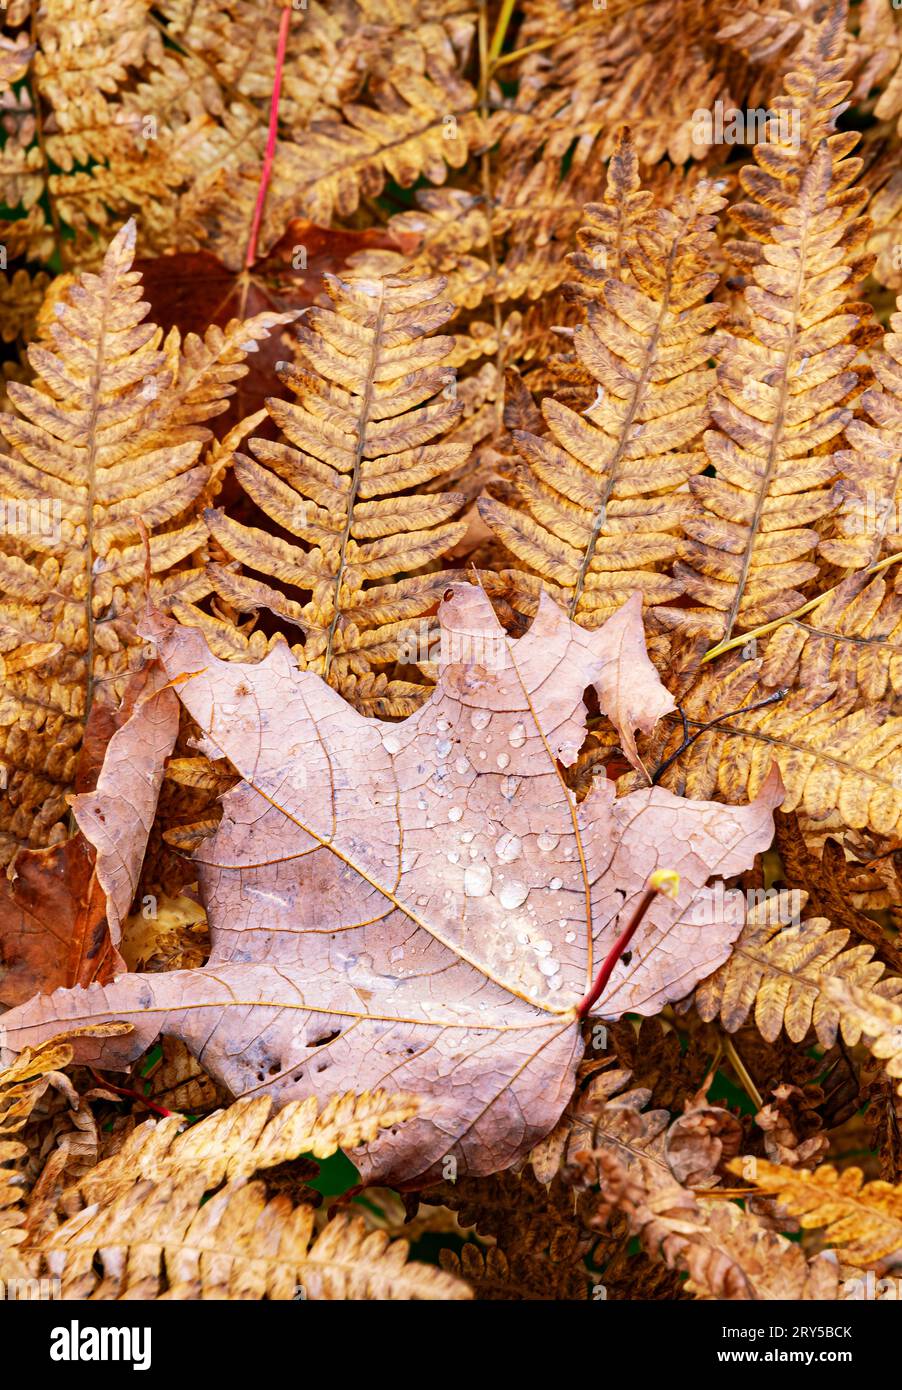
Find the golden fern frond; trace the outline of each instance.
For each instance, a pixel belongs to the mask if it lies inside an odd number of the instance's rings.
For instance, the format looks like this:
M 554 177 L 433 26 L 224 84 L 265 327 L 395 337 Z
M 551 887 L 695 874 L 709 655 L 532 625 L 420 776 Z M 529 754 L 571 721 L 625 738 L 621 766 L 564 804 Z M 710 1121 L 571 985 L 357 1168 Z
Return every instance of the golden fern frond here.
M 175 333 L 161 346 L 161 332 L 145 320 L 147 305 L 141 301 L 140 276 L 131 269 L 136 229 L 130 222 L 113 238 L 100 271 L 74 279 L 57 301 L 49 327 L 28 352 L 36 384 L 9 383 L 9 395 L 18 413 L 0 419 L 10 452 L 0 454 L 0 486 L 5 514 L 0 550 L 0 653 L 5 663 L 0 761 L 6 766 L 9 793 L 0 812 L 0 839 L 7 846 L 45 843 L 64 813 L 85 718 L 94 699 L 114 700 L 118 679 L 139 663 L 143 646 L 134 625 L 147 600 L 142 526 L 150 533 L 151 600 L 166 605 L 169 589 L 195 599 L 210 591 L 203 570 L 182 564 L 205 543 L 206 529 L 195 512 L 215 466 L 204 449 L 212 433 L 201 423 L 224 409 L 247 352 L 285 317 L 269 314 L 210 333 L 204 345 L 190 338 L 182 352 Z
M 5 1138 L 22 1129 L 27 1122 L 36 1104 L 59 1073 L 73 1061 L 74 1051 L 70 1040 L 79 1034 L 76 1029 L 72 1032 L 57 1036 L 34 1048 L 25 1048 L 22 1053 L 17 1055 L 9 1066 L 0 1071 L 0 1136 Z M 120 1026 L 116 1031 L 126 1031 L 127 1027 Z
M 47 255 L 54 246 L 65 262 L 93 260 L 101 248 L 91 234 L 98 229 L 105 232 L 112 220 L 149 206 L 149 194 L 169 204 L 182 177 L 172 160 L 173 144 L 168 131 L 155 129 L 151 140 L 126 120 L 122 93 L 139 69 L 155 62 L 163 48 L 146 0 L 91 0 L 84 6 L 72 0 L 46 0 L 35 10 L 28 29 L 30 60 L 18 98 L 5 114 L 8 141 L 4 151 L 6 203 L 29 214 L 24 251 L 30 257 Z M 8 24 L 22 25 L 28 14 L 5 14 Z M 77 232 L 74 240 L 62 234 L 62 222 Z
M 649 1172 L 659 1168 L 669 1176 L 669 1169 L 664 1155 L 665 1133 L 671 1117 L 666 1109 L 645 1110 L 651 1098 L 651 1091 L 643 1087 L 626 1088 L 631 1072 L 617 1068 L 592 1075 L 585 1086 L 576 1092 L 555 1128 L 531 1150 L 529 1158 L 536 1177 L 542 1182 L 549 1182 L 558 1171 L 567 1166 L 581 1150 L 593 1149 L 618 1151 L 626 1164 L 641 1158 L 648 1160 Z
M 708 396 L 714 376 L 707 364 L 717 345 L 712 331 L 720 316 L 719 306 L 703 302 L 718 278 L 710 268 L 715 218 L 725 201 L 709 184 L 701 183 L 670 210 L 654 209 L 636 225 L 622 255 L 631 279 L 607 277 L 574 337 L 577 358 L 597 386 L 596 399 L 582 417 L 557 400 L 546 399 L 541 408 L 550 433 L 543 437 L 516 431 L 513 437 L 524 462 L 516 476 L 522 510 L 488 496 L 479 503 L 480 514 L 504 545 L 586 626 L 599 626 L 637 587 L 653 608 L 676 598 L 683 587 L 666 572 L 678 552 L 680 529 L 690 500 L 684 484 L 705 466 L 704 456 L 691 446 L 708 422 Z M 634 197 L 631 181 L 616 174 L 609 186 L 620 200 Z
M 462 411 L 446 361 L 452 340 L 427 334 L 448 320 L 454 307 L 440 300 L 443 280 L 343 280 L 327 277 L 333 308 L 308 310 L 299 334 L 300 368 L 282 367 L 281 377 L 298 401 L 269 400 L 266 409 L 283 433 L 282 441 L 250 440 L 251 457 L 236 455 L 235 475 L 250 498 L 293 540 L 237 522 L 218 510 L 206 515 L 211 534 L 227 557 L 266 577 L 263 581 L 219 563 L 208 570 L 218 596 L 241 613 L 267 608 L 305 639 L 295 650 L 300 659 L 368 712 L 408 714 L 425 695 L 425 686 L 390 678 L 379 667 L 428 660 L 425 618 L 447 580 L 447 574 L 422 572 L 462 538 L 467 523 L 455 519 L 465 498 L 458 492 L 426 492 L 422 485 L 459 466 L 470 453 L 467 443 L 428 443 L 454 426 Z M 218 656 L 260 657 L 268 647 L 263 632 L 246 637 L 238 628 L 185 607 L 183 621 L 203 625 Z M 291 595 L 298 590 L 311 594 L 305 603 Z
M 33 335 L 38 313 L 50 283 L 49 276 L 42 272 L 32 275 L 26 269 L 19 269 L 12 275 L 0 274 L 0 336 L 4 342 L 11 342 L 19 337 L 30 339 Z
M 665 1185 L 650 1184 L 641 1165 L 626 1166 L 612 1152 L 600 1155 L 600 1181 L 603 1199 L 627 1217 L 632 1233 L 637 1236 L 643 1249 L 653 1258 L 687 1274 L 686 1290 L 698 1298 L 734 1300 L 801 1299 L 836 1299 L 839 1275 L 835 1263 L 821 1256 L 809 1260 L 799 1245 L 770 1229 L 751 1212 L 724 1201 L 697 1200 L 690 1191 L 672 1180 Z
M 11 1067 L 0 1073 L 0 1277 L 5 1281 L 26 1276 L 28 1271 L 20 1252 L 26 1238 L 26 1215 L 23 1205 L 24 1192 L 19 1168 L 28 1151 L 25 1144 L 9 1137 L 23 1128 L 35 1104 L 50 1083 L 50 1076 L 72 1061 L 72 1048 L 53 1039 L 33 1050 L 28 1049 L 16 1059 Z
M 66 1299 L 176 1298 L 269 1299 L 442 1299 L 470 1297 L 466 1285 L 436 1267 L 407 1262 L 407 1241 L 391 1242 L 381 1231 L 368 1232 L 362 1218 L 334 1217 L 314 1239 L 314 1212 L 307 1206 L 295 1207 L 285 1195 L 268 1200 L 263 1182 L 231 1182 L 202 1204 L 206 1182 L 202 1179 L 156 1183 L 142 1179 L 107 1203 L 91 1206 L 71 1217 L 26 1254 L 31 1263 L 47 1262 L 61 1278 L 61 1296 Z
M 252 239 L 265 253 L 298 214 L 328 224 L 333 210 L 343 216 L 380 191 L 387 177 L 407 186 L 422 176 L 439 184 L 486 139 L 476 91 L 461 75 L 474 31 L 474 20 L 461 0 L 437 0 L 414 15 L 406 4 L 381 5 L 375 0 L 309 0 L 302 9 L 248 0 L 150 5 L 147 0 L 43 0 L 32 20 L 28 7 L 5 7 L 7 82 L 22 82 L 5 106 L 5 140 L 0 167 L 5 204 L 28 216 L 10 224 L 30 259 L 57 251 L 66 264 L 92 265 L 111 221 L 140 209 L 142 248 L 158 252 L 207 245 L 230 267 L 240 270 Z M 277 142 L 260 238 L 251 231 L 268 126 L 284 9 L 289 9 Z
M 842 470 L 842 505 L 835 519 L 836 535 L 820 542 L 820 555 L 836 566 L 858 570 L 902 549 L 900 526 L 902 518 L 902 299 L 898 300 L 881 350 L 872 355 L 870 361 L 879 385 L 864 392 L 860 402 L 870 421 L 857 417 L 846 426 L 846 438 L 851 448 L 837 453 L 836 460 Z
M 748 1178 L 759 1191 L 775 1195 L 781 1207 L 799 1220 L 804 1230 L 822 1228 L 824 1244 L 841 1248 L 844 1261 L 858 1268 L 872 1267 L 902 1252 L 902 1188 L 883 1181 L 866 1182 L 860 1169 L 851 1166 L 840 1172 L 831 1165 L 823 1165 L 812 1171 L 776 1165 L 757 1159 L 749 1178 L 741 1159 L 730 1165 L 733 1171 Z
M 100 1162 L 61 1198 L 67 1213 L 94 1202 L 106 1203 L 140 1179 L 169 1180 L 202 1179 L 209 1190 L 226 1180 L 233 1181 L 307 1154 L 321 1160 L 332 1156 L 339 1148 L 351 1149 L 374 1140 L 380 1130 L 402 1123 L 417 1113 L 417 1098 L 406 1093 L 389 1094 L 381 1090 L 335 1096 L 321 1108 L 315 1097 L 293 1102 L 272 1114 L 271 1098 L 239 1099 L 227 1108 L 210 1114 L 186 1131 L 182 1115 L 146 1121 L 133 1131 L 114 1155 Z
M 731 5 L 720 3 L 721 23 L 716 36 L 718 41 L 742 53 L 757 68 L 769 75 L 779 63 L 786 67 L 818 39 L 818 11 L 802 0 L 752 0 L 738 13 Z M 851 7 L 847 16 L 848 30 L 844 54 L 848 76 L 854 80 L 852 93 L 857 103 L 865 101 L 875 87 L 882 87 L 896 62 L 896 38 L 892 17 L 886 6 L 867 0 L 862 4 Z
M 322 225 L 355 212 L 361 199 L 380 195 L 387 178 L 407 188 L 422 177 L 438 185 L 488 141 L 490 125 L 480 116 L 476 89 L 460 75 L 461 61 L 448 31 L 426 15 L 413 17 L 405 5 L 394 10 L 365 1 L 331 10 L 314 5 L 320 35 L 331 22 L 334 36 L 322 48 L 305 14 L 289 23 L 284 137 L 277 144 L 260 239 L 264 251 L 278 239 L 292 217 L 302 215 Z M 212 130 L 200 126 L 190 147 L 175 155 L 190 184 L 177 205 L 175 234 L 182 243 L 189 228 L 227 263 L 235 264 L 246 247 L 265 140 L 279 10 L 274 5 L 261 25 L 258 5 L 229 6 L 227 25 L 201 34 L 193 21 L 174 37 L 174 43 L 211 60 L 222 74 L 220 101 L 226 111 Z M 334 23 L 340 14 L 345 33 L 338 41 L 338 64 L 332 66 L 328 49 L 335 49 Z M 152 115 L 160 86 L 143 93 L 140 106 Z M 224 43 L 234 45 L 231 61 L 219 62 Z M 236 70 L 234 59 L 243 51 L 244 64 Z M 250 99 L 236 103 L 236 91 Z M 299 61 L 306 61 L 307 82 Z M 207 18 L 214 6 L 202 6 Z
M 486 141 L 474 87 L 457 75 L 450 43 L 444 64 L 434 48 L 430 52 L 411 35 L 394 43 L 391 61 L 370 86 L 372 105 L 346 104 L 341 122 L 325 120 L 312 124 L 301 143 L 289 149 L 274 178 L 274 208 L 278 211 L 280 197 L 288 200 L 312 220 L 328 225 L 334 215 L 347 216 L 356 210 L 361 194 L 379 195 L 387 177 L 407 188 L 424 176 L 431 182 L 444 183 L 448 168 L 462 168 L 471 152 Z
M 867 247 L 877 258 L 873 273 L 875 279 L 898 292 L 902 287 L 902 257 L 898 248 L 902 242 L 902 171 L 897 170 L 890 177 L 887 183 L 874 194 L 867 209 L 874 228 Z M 897 97 L 900 116 L 902 116 L 902 61 L 900 61 Z
M 775 629 L 767 641 L 760 672 L 761 684 L 771 688 L 796 686 L 809 690 L 832 685 L 840 697 L 856 697 L 863 708 L 885 702 L 892 709 L 902 690 L 902 572 L 894 570 L 872 576 L 865 570 L 852 574 L 801 617 L 788 619 Z
M 851 370 L 861 344 L 872 340 L 871 308 L 846 301 L 850 289 L 869 269 L 873 258 L 863 252 L 870 224 L 860 215 L 868 195 L 851 188 L 862 161 L 846 157 L 859 139 L 854 132 L 835 133 L 834 123 L 850 84 L 841 80 L 845 9 L 840 4 L 826 17 L 813 50 L 786 79 L 786 94 L 775 102 L 768 138 L 755 147 L 755 165 L 744 168 L 739 179 L 750 201 L 736 205 L 731 213 L 750 239 L 728 248 L 750 276 L 744 295 L 746 323 L 734 324 L 721 353 L 712 412 L 717 428 L 706 433 L 705 446 L 714 476 L 696 476 L 690 484 L 698 508 L 685 522 L 684 556 L 676 571 L 698 608 L 672 615 L 674 625 L 721 639 L 781 617 L 804 603 L 802 589 L 817 573 L 818 525 L 835 511 L 840 501 L 832 487 L 841 463 L 829 448 L 852 418 L 849 406 L 860 388 L 858 372 Z
M 560 149 L 588 131 L 601 136 L 603 155 L 613 150 L 616 130 L 625 121 L 631 127 L 640 159 L 650 166 L 668 157 L 675 167 L 707 153 L 707 147 L 695 144 L 690 113 L 719 99 L 727 106 L 746 95 L 735 82 L 749 79 L 733 64 L 725 66 L 726 50 L 715 39 L 720 19 L 715 6 L 700 6 L 692 0 L 675 0 L 671 6 L 639 5 L 613 0 L 588 12 L 577 0 L 561 0 L 557 3 L 529 4 L 515 44 L 525 56 L 507 72 L 515 72 L 521 81 L 517 104 L 520 119 L 508 136 L 526 149 L 530 136 L 536 145 L 548 142 Z
M 841 979 L 830 982 L 829 991 L 835 1005 L 863 1038 L 872 1055 L 883 1063 L 886 1074 L 893 1079 L 902 1078 L 902 1008 L 893 997 L 885 997 L 863 983 Z M 902 1096 L 902 1085 L 896 1089 Z
M 542 153 L 531 159 L 515 151 L 487 162 L 483 197 L 459 188 L 420 191 L 416 194 L 417 208 L 391 217 L 387 226 L 403 251 L 365 250 L 351 258 L 356 274 L 443 275 L 448 281 L 446 292 L 457 306 L 453 328 L 460 335 L 450 363 L 475 371 L 485 367 L 488 357 L 502 372 L 507 360 L 547 354 L 555 344 L 550 324 L 565 326 L 572 314 L 558 293 L 568 272 L 568 251 L 585 200 L 595 191 L 597 151 L 591 138 L 585 138 L 565 156 Z M 532 318 L 539 330 L 528 335 L 539 340 L 525 351 L 522 310 L 509 307 L 519 301 L 540 306 L 546 322 Z
M 638 227 L 647 226 L 655 195 L 641 187 L 638 156 L 627 129 L 622 127 L 617 134 L 615 148 L 608 162 L 605 193 L 602 203 L 589 203 L 583 209 L 583 224 L 575 234 L 579 249 L 567 257 L 576 279 L 568 287 L 571 297 L 582 300 L 604 299 L 604 283 L 608 278 L 629 280 L 631 276 L 627 249 L 634 245 Z
M 413 277 L 441 274 L 446 280 L 446 294 L 459 311 L 476 309 L 492 291 L 492 270 L 486 248 L 490 238 L 490 216 L 481 197 L 462 188 L 419 189 L 414 193 L 415 208 L 394 214 L 387 223 L 390 232 L 403 250 L 367 249 L 354 253 L 349 262 L 356 274 L 376 276 L 405 273 Z
M 782 893 L 750 909 L 745 927 L 727 962 L 698 986 L 692 999 L 700 1016 L 706 1023 L 718 1018 L 729 1033 L 739 1030 L 754 1010 L 754 1023 L 767 1042 L 775 1042 L 783 1028 L 792 1042 L 802 1042 L 812 1027 L 824 1048 L 834 1045 L 839 1030 L 848 1045 L 858 1042 L 862 1030 L 853 1012 L 840 1008 L 828 985 L 834 981 L 875 992 L 875 998 L 894 999 L 902 990 L 902 980 L 883 976 L 884 966 L 873 958 L 873 946 L 861 944 L 848 947 L 850 931 L 833 929 L 824 917 L 798 921 L 795 916 L 805 901 L 801 893 Z
M 116 1024 L 95 1029 L 88 1028 L 52 1038 L 35 1048 L 25 1048 L 0 1074 L 0 1278 L 4 1281 L 28 1276 L 29 1268 L 23 1249 L 28 1239 L 28 1222 L 21 1166 L 28 1153 L 28 1146 L 12 1136 L 20 1133 L 28 1122 L 35 1107 L 50 1087 L 66 1088 L 68 1084 L 61 1073 L 73 1061 L 74 1051 L 71 1039 L 84 1034 L 105 1035 L 129 1031 L 129 1025 Z
M 663 784 L 682 794 L 703 799 L 711 795 L 728 802 L 744 801 L 761 784 L 773 762 L 778 764 L 786 792 L 783 811 L 799 810 L 821 821 L 837 810 L 848 828 L 869 828 L 879 834 L 895 834 L 902 823 L 902 786 L 898 774 L 902 740 L 902 717 L 892 714 L 885 700 L 863 704 L 860 691 L 852 687 L 838 692 L 830 682 L 790 689 L 762 681 L 766 657 L 756 656 L 736 661 L 736 654 L 705 667 L 682 704 L 692 742 L 686 747 L 680 732 L 672 732 L 661 756 L 660 765 L 672 764 L 660 778 Z M 885 679 L 888 667 L 897 681 L 895 654 L 871 655 L 867 645 L 854 637 L 845 649 L 850 664 L 861 662 L 874 673 L 875 685 Z M 893 602 L 886 610 L 894 631 L 896 624 Z

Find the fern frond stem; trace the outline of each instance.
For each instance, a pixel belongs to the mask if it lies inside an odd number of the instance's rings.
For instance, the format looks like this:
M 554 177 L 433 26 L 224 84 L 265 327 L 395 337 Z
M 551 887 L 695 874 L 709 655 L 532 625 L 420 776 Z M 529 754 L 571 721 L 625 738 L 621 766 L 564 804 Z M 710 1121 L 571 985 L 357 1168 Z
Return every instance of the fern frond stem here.
M 618 480 L 618 471 L 622 463 L 636 415 L 648 385 L 659 341 L 670 304 L 676 260 L 682 238 L 675 236 L 670 247 L 664 274 L 662 297 L 658 306 L 658 313 L 651 336 L 645 347 L 643 366 L 639 377 L 635 382 L 629 408 L 620 428 L 618 445 L 607 469 L 607 478 L 595 508 L 591 533 L 574 584 L 567 616 L 576 621 L 586 582 L 596 551 L 601 532 L 605 524 L 607 507 Z
M 350 540 L 360 485 L 364 451 L 374 392 L 376 369 L 381 355 L 385 316 L 385 294 L 383 282 L 373 335 L 372 345 L 367 369 L 365 389 L 362 398 L 358 417 L 357 440 L 354 465 L 348 496 L 346 523 L 343 531 L 336 570 L 333 597 L 333 613 L 329 627 L 321 677 L 328 681 L 333 651 L 335 635 L 341 615 L 340 595 L 345 576 L 347 550 Z
M 715 645 L 701 658 L 700 664 L 704 664 L 730 650 L 744 645 L 749 641 L 768 634 L 783 625 L 807 614 L 838 590 L 843 580 L 791 612 L 749 631 Z M 864 571 L 867 574 L 876 574 L 902 559 L 902 550 L 874 564 Z
M 558 44 L 581 32 L 598 27 L 598 19 L 578 22 L 563 33 L 550 36 L 504 54 L 498 53 L 492 63 L 492 71 L 499 67 L 518 60 L 534 52 L 543 50 Z M 616 8 L 612 5 L 605 11 L 610 19 L 619 18 L 628 13 L 642 9 L 651 0 L 639 0 L 633 4 L 625 4 Z
M 645 890 L 627 926 L 617 939 L 603 962 L 592 986 L 577 1007 L 577 1017 L 581 1020 L 585 1018 L 604 990 L 616 965 L 658 894 L 662 890 L 650 887 Z
M 95 630 L 94 607 L 95 527 L 94 512 L 97 489 L 97 424 L 100 407 L 99 395 L 103 371 L 103 355 L 107 348 L 107 327 L 111 288 L 105 277 L 103 287 L 103 298 L 100 325 L 93 369 L 90 381 L 90 412 L 85 435 L 90 442 L 88 452 L 88 481 L 85 511 L 86 521 L 86 617 L 87 637 L 85 657 L 86 665 L 86 687 L 84 717 L 86 727 L 91 710 L 94 692 Z
M 723 1053 L 723 1038 L 719 1037 L 704 1079 L 700 1088 L 700 1093 L 707 1095 L 708 1091 L 713 1084 Z
M 755 1105 L 757 1110 L 761 1110 L 764 1105 L 763 1099 L 748 1071 L 731 1038 L 728 1034 L 724 1034 L 724 1051 L 749 1098 Z
M 267 142 L 245 260 L 245 267 L 250 268 L 256 260 L 257 245 L 264 207 L 273 164 L 278 132 L 278 110 L 291 13 L 290 5 L 282 10 L 279 30 L 271 102 Z
M 798 241 L 798 257 L 790 316 L 790 332 L 782 350 L 782 368 L 780 372 L 779 393 L 765 460 L 759 477 L 758 490 L 749 524 L 749 542 L 742 558 L 732 600 L 725 621 L 725 638 L 730 639 L 737 620 L 751 572 L 753 552 L 753 540 L 758 534 L 764 508 L 770 494 L 771 483 L 778 463 L 780 447 L 784 442 L 786 426 L 786 415 L 789 404 L 789 371 L 800 335 L 800 319 L 812 220 L 812 198 L 806 195 L 804 202 L 804 213 Z
M 688 1189 L 695 1196 L 707 1199 L 726 1199 L 749 1198 L 755 1190 L 751 1188 L 717 1188 L 713 1189 L 696 1187 Z

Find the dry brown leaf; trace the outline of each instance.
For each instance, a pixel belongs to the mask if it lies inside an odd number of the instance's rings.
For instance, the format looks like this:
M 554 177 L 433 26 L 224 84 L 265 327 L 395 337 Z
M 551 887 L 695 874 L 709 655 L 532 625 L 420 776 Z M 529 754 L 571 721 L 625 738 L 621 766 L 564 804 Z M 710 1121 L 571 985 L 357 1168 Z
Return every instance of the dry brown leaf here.
M 127 716 L 109 741 L 95 789 L 69 798 L 74 817 L 85 838 L 97 849 L 96 874 L 106 897 L 107 921 L 114 944 L 120 943 L 123 923 L 137 890 L 143 859 L 154 818 L 166 760 L 174 745 L 179 727 L 179 703 L 159 665 L 153 664 L 137 674 L 130 684 L 126 699 Z
M 245 666 L 212 658 L 201 633 L 160 618 L 147 627 L 187 709 L 204 733 L 206 751 L 228 757 L 245 780 L 226 795 L 224 821 L 197 855 L 213 938 L 213 954 L 204 970 L 122 977 L 106 990 L 66 992 L 22 1006 L 3 1018 L 6 1045 L 17 1049 L 59 1029 L 60 1018 L 125 1018 L 134 1025 L 136 1051 L 162 1032 L 181 1037 L 237 1096 L 268 1091 L 280 1102 L 352 1086 L 403 1088 L 424 1098 L 418 1118 L 357 1158 L 365 1178 L 390 1182 L 433 1173 L 452 1155 L 461 1172 L 486 1173 L 511 1164 L 554 1125 L 567 1101 L 582 1046 L 578 1010 L 602 964 L 646 893 L 650 873 L 665 867 L 681 877 L 674 901 L 657 895 L 593 1013 L 656 1012 L 723 961 L 742 924 L 741 899 L 708 879 L 741 871 L 770 841 L 780 782 L 772 778 L 757 801 L 743 808 L 685 801 L 655 787 L 615 800 L 612 783 L 601 780 L 579 806 L 561 774 L 576 758 L 585 728 L 584 690 L 595 684 L 610 713 L 638 709 L 649 672 L 638 669 L 636 694 L 601 680 L 612 659 L 606 627 L 589 632 L 570 622 L 547 596 L 524 638 L 507 639 L 481 587 L 459 584 L 448 590 L 439 612 L 446 661 L 430 701 L 401 723 L 387 724 L 361 716 L 312 672 L 300 672 L 281 643 L 259 665 Z

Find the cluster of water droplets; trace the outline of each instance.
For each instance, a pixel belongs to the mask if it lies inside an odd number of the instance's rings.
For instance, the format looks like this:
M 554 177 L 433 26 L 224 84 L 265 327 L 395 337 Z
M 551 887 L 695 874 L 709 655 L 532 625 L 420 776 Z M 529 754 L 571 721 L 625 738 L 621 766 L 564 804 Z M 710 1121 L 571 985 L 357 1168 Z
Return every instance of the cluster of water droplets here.
M 496 946 L 499 959 L 510 963 L 519 955 L 525 970 L 526 991 L 531 997 L 563 987 L 562 964 L 555 958 L 553 942 L 547 938 L 547 923 L 538 922 L 535 904 L 548 892 L 558 893 L 565 885 L 557 874 L 541 885 L 530 884 L 518 869 L 524 858 L 524 835 L 498 829 L 486 814 L 485 830 L 478 832 L 470 826 L 459 830 L 454 846 L 443 851 L 449 864 L 463 869 L 456 891 L 471 899 L 494 898 L 507 916 Z M 425 828 L 444 825 L 458 827 L 467 813 L 466 796 L 475 772 L 506 771 L 511 763 L 511 751 L 523 748 L 529 738 L 525 723 L 518 719 L 504 734 L 500 750 L 493 753 L 492 711 L 480 708 L 469 711 L 469 724 L 475 734 L 484 736 L 472 742 L 478 746 L 465 752 L 455 742 L 449 720 L 442 718 L 435 723 L 434 768 L 417 797 L 417 810 L 426 813 Z M 561 835 L 548 827 L 529 837 L 531 844 L 542 857 L 557 853 L 570 860 L 575 852 L 569 843 L 561 847 Z M 524 778 L 507 774 L 498 783 L 502 799 L 512 805 Z M 383 733 L 382 745 L 391 756 L 401 751 L 402 741 L 394 731 Z M 417 908 L 439 907 L 436 895 L 421 894 L 416 900 Z M 508 809 L 500 805 L 491 808 L 491 816 L 503 825 Z M 443 906 L 452 908 L 455 892 L 448 886 L 440 896 Z M 394 947 L 388 956 L 394 966 L 403 960 L 403 947 Z M 562 938 L 569 945 L 577 939 L 572 928 Z M 562 929 L 573 924 L 563 915 L 557 922 Z M 431 796 L 439 797 L 443 804 L 438 811 Z M 537 970 L 542 982 L 535 982 Z M 572 750 L 562 749 L 564 757 Z

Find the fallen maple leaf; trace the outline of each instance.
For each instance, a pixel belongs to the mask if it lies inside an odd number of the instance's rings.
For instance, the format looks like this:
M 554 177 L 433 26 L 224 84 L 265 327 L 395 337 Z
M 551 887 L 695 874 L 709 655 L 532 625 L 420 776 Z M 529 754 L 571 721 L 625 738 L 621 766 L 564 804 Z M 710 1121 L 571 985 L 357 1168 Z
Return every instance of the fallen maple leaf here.
M 122 923 L 134 899 L 163 779 L 165 760 L 172 751 L 179 729 L 179 704 L 160 665 L 153 661 L 132 677 L 123 700 L 121 724 L 109 740 L 95 789 L 68 798 L 76 823 L 87 840 L 96 848 L 96 876 L 106 896 L 107 920 L 113 944 L 120 944 Z
M 49 993 L 61 987 L 110 980 L 124 965 L 110 938 L 106 922 L 105 896 L 96 876 L 93 848 L 80 835 L 45 848 L 21 850 L 9 867 L 6 878 L 0 885 L 0 1003 L 11 1006 L 27 1001 L 40 991 Z
M 130 678 L 118 709 L 97 701 L 87 723 L 76 776 L 77 794 L 69 798 L 80 833 L 44 849 L 19 851 L 0 886 L 0 1002 L 11 1006 L 61 987 L 108 981 L 127 967 L 117 949 L 121 939 L 121 925 L 135 895 L 162 780 L 165 760 L 174 745 L 179 723 L 178 701 L 158 663 L 149 663 Z
M 279 1102 L 349 1087 L 412 1090 L 423 1098 L 419 1116 L 356 1157 L 365 1180 L 392 1183 L 446 1173 L 485 1173 L 507 1167 L 553 1127 L 570 1096 L 581 1051 L 580 1005 L 656 868 L 679 874 L 674 900 L 656 896 L 593 1011 L 599 1017 L 656 1013 L 723 962 L 743 923 L 742 897 L 707 881 L 743 870 L 772 839 L 772 812 L 783 792 L 775 774 L 746 808 L 686 800 L 655 786 L 615 800 L 613 785 L 602 777 L 579 806 L 561 774 L 577 757 L 585 729 L 584 691 L 593 684 L 609 718 L 633 722 L 646 700 L 662 702 L 653 667 L 619 660 L 642 626 L 637 605 L 594 632 L 578 628 L 544 595 L 530 630 L 517 641 L 505 636 L 481 587 L 454 584 L 441 603 L 442 657 L 437 688 L 417 713 L 394 725 L 362 716 L 316 675 L 300 671 L 284 644 L 252 667 L 214 659 L 201 634 L 157 615 L 145 624 L 170 678 L 185 676 L 178 694 L 205 735 L 205 752 L 230 759 L 244 780 L 225 795 L 222 824 L 196 855 L 214 946 L 204 969 L 135 976 L 33 1000 L 4 1016 L 5 1045 L 18 1051 L 72 1023 L 117 1018 L 132 1022 L 135 1054 L 162 1031 L 182 1038 L 210 1073 L 238 1095 L 271 1092 Z M 105 1060 L 102 1041 L 87 1040 L 95 1060 Z

